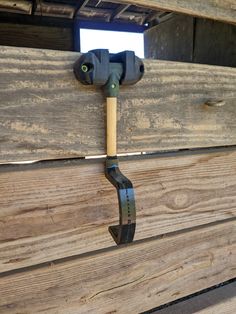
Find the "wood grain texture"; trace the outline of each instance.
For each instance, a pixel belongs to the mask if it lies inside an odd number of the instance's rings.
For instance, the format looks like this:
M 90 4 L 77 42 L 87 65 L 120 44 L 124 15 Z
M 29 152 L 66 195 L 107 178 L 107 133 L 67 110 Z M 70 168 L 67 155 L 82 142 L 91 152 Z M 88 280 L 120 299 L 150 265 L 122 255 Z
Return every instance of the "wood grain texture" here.
M 78 57 L 78 53 L 45 50 L 39 50 L 20 48 L 0 47 L 0 162 L 6 162 L 20 160 L 30 160 L 64 158 L 79 156 L 105 154 L 105 102 L 100 89 L 84 86 L 75 79 L 72 68 L 75 61 Z M 122 87 L 118 104 L 118 152 L 157 151 L 157 150 L 228 145 L 236 144 L 236 69 L 184 63 L 178 63 L 165 61 L 145 60 L 146 72 L 143 79 L 136 86 Z M 222 101 L 223 106 L 208 106 L 204 104 L 208 101 Z
M 23 1 L 5 0 L 1 0 L 0 3 L 0 7 L 1 11 L 4 11 L 11 12 L 11 11 L 15 13 L 31 14 L 32 12 L 32 3 L 28 1 Z
M 20 167 L 0 167 L 0 272 L 6 271 L 65 257 L 84 253 L 108 247 L 115 245 L 108 231 L 108 226 L 118 223 L 118 202 L 115 189 L 107 180 L 104 175 L 103 163 L 93 162 L 60 162 L 53 165 L 44 164 Z M 142 239 L 166 233 L 235 217 L 236 213 L 236 198 L 235 194 L 236 178 L 236 152 L 228 151 L 203 154 L 124 161 L 120 163 L 121 171 L 133 182 L 136 196 L 137 220 L 137 226 L 135 240 Z
M 218 65 L 236 67 L 236 25 L 231 25 L 223 23 L 217 21 L 213 21 L 205 19 L 196 19 L 195 34 L 195 46 L 193 60 L 195 63 L 216 64 Z
M 157 310 L 156 312 L 153 312 L 153 314 L 234 314 L 236 307 L 236 282 L 234 282 L 221 287 L 220 287 L 184 301 L 165 308 L 161 310 Z
M 2 277 L 0 281 L 0 313 L 9 314 L 24 313 L 71 314 L 94 313 L 98 314 L 111 313 L 138 313 L 190 294 L 234 277 L 236 270 L 236 225 L 235 221 L 228 222 L 191 231 L 171 234 L 155 239 L 104 251 L 100 253 L 62 262 L 39 268 L 11 274 Z
M 236 23 L 236 0 L 197 0 L 199 1 L 193 0 L 118 0 L 120 1 L 112 0 L 115 2 L 123 3 L 140 6 L 148 7 L 155 10 L 160 9 L 160 10 L 177 12 L 211 19 L 216 20 L 232 23 Z
M 193 62 L 193 53 L 195 46 L 193 38 L 194 36 L 194 18 L 190 16 L 183 15 L 179 15 L 175 14 L 172 18 L 164 22 L 154 26 L 148 29 L 144 32 L 144 42 L 145 58 L 167 60 L 174 61 L 189 62 Z
M 5 23 L 0 23 L 0 45 L 20 47 L 25 47 L 38 48 L 60 50 L 73 50 L 73 33 L 72 28 L 66 28 L 50 26 L 32 25 L 28 25 Z
M 145 58 L 159 59 L 173 61 L 190 62 L 215 65 L 234 67 L 236 66 L 236 25 L 227 24 L 220 22 L 206 19 L 196 18 L 184 15 L 172 14 L 172 18 L 145 31 L 144 36 L 145 46 Z
M 106 111 L 107 117 L 106 138 L 107 148 L 106 152 L 108 156 L 116 156 L 117 154 L 117 98 L 115 97 L 108 97 L 106 101 L 107 103 L 106 108 L 107 106 L 107 113 Z

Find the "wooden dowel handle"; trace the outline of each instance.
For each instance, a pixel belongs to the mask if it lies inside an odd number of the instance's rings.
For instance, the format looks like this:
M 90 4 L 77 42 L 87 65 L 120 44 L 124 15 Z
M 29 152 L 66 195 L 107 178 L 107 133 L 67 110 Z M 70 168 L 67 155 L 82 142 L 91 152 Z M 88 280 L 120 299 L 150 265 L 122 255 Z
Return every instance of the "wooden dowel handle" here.
M 108 97 L 107 100 L 107 155 L 110 156 L 116 156 L 117 154 L 117 98 L 115 97 Z

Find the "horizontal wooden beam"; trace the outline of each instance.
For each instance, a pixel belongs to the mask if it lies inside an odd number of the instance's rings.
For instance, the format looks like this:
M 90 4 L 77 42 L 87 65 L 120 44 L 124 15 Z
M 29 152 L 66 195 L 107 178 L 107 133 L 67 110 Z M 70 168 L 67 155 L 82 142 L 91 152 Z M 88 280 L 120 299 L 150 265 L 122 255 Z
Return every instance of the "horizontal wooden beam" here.
M 171 11 L 200 17 L 222 21 L 230 23 L 236 23 L 236 5 L 235 0 L 227 0 L 229 1 L 221 0 L 197 0 L 199 1 L 191 0 L 117 0 L 119 1 L 113 0 L 113 2 L 122 3 L 146 7 L 154 10 L 158 10 Z
M 172 18 L 165 22 L 154 26 L 145 31 L 144 37 L 145 57 L 148 58 L 159 59 L 173 61 L 190 62 L 223 66 L 236 67 L 236 45 L 234 44 L 236 41 L 236 25 L 227 24 L 220 22 L 206 19 L 194 18 L 190 16 L 182 15 L 172 14 Z
M 23 313 L 45 313 L 49 314 L 56 313 L 95 313 L 99 314 L 110 313 L 138 313 L 188 295 L 232 278 L 235 274 L 236 257 L 235 253 L 236 247 L 236 226 L 235 221 L 218 224 L 185 232 L 170 234 L 152 240 L 112 249 L 82 257 L 59 262 L 46 266 L 2 276 L 0 282 L 0 313 L 8 314 Z
M 42 16 L 32 15 L 9 13 L 11 12 L 0 12 L 0 19 L 1 23 L 23 24 L 26 25 L 47 26 L 52 26 L 66 28 L 72 28 L 74 24 L 74 21 L 70 19 L 56 17 Z
M 38 1 L 36 9 L 34 14 L 39 16 L 43 15 L 55 17 L 59 17 L 71 19 L 74 17 L 75 7 L 70 3 L 66 4 L 66 2 L 62 3 L 58 2 L 56 3 L 44 1 Z
M 131 5 L 129 5 L 122 4 L 118 6 L 116 10 L 113 10 L 115 11 L 111 14 L 110 19 L 110 21 L 112 21 L 117 18 L 119 18 L 121 14 L 125 12 L 130 6 Z
M 73 34 L 72 27 L 70 28 L 66 27 L 66 28 L 50 26 L 36 25 L 13 24 L 11 23 L 0 23 L 0 45 L 12 46 L 17 47 L 24 47 L 39 48 L 59 50 L 73 50 Z M 1 113 L 1 107 L 0 110 Z
M 31 14 L 32 10 L 32 5 L 31 1 L 23 0 L 19 1 L 9 0 L 0 0 L 0 10 L 3 11 L 8 11 L 16 13 L 27 14 Z
M 101 89 L 82 85 L 75 78 L 73 72 L 73 65 L 79 56 L 79 53 L 44 50 L 37 50 L 24 48 L 0 47 L 0 162 L 78 157 L 88 155 L 97 155 L 105 153 L 105 128 L 104 99 Z M 118 109 L 118 153 L 143 151 L 151 152 L 159 150 L 170 150 L 182 148 L 236 145 L 236 126 L 235 122 L 236 114 L 236 69 L 232 68 L 173 62 L 153 60 L 145 60 L 145 76 L 136 86 L 121 87 Z
M 112 22 L 95 21 L 91 20 L 86 20 L 76 19 L 75 22 L 76 27 L 80 28 L 93 29 L 100 30 L 125 32 L 138 33 L 143 33 L 148 27 L 144 25 L 140 25 L 123 21 L 119 20 L 119 22 L 114 21 Z
M 60 161 L 23 166 L 0 166 L 0 272 L 3 272 L 56 259 L 88 252 L 114 246 L 114 243 L 108 231 L 108 226 L 118 223 L 118 202 L 116 192 L 112 185 L 108 182 L 104 175 L 103 163 L 79 161 L 64 162 Z M 137 227 L 135 241 L 158 235 L 227 219 L 236 216 L 236 198 L 235 194 L 236 176 L 236 151 L 218 151 L 212 153 L 177 155 L 126 161 L 120 163 L 121 170 L 133 182 L 135 189 L 137 213 Z
M 88 4 L 89 0 L 81 0 L 76 2 L 78 2 L 76 5 L 76 7 L 74 13 L 73 18 L 75 18 L 77 14 L 78 14 L 81 9 L 82 9 Z

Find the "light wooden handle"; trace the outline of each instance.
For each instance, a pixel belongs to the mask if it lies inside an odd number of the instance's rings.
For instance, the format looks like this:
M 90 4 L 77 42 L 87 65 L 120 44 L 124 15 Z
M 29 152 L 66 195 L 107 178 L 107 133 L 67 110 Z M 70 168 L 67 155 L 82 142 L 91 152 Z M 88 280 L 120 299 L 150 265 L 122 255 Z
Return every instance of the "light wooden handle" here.
M 117 154 L 117 107 L 117 98 L 115 97 L 108 97 L 107 100 L 107 155 L 110 156 L 116 156 Z

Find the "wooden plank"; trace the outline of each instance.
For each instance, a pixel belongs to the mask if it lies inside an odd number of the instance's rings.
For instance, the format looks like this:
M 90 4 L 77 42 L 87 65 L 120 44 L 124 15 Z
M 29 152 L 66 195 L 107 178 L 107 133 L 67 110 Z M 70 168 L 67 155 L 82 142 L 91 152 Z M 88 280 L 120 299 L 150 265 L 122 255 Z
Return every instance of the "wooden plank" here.
M 197 0 L 199 1 L 191 0 L 118 0 L 120 1 L 113 0 L 113 2 L 124 3 L 132 5 L 142 6 L 156 10 L 172 11 L 175 12 L 182 13 L 194 16 L 202 17 L 210 19 L 222 21 L 230 23 L 236 23 L 236 0 Z
M 155 26 L 147 30 L 144 35 L 145 43 L 145 57 L 148 58 L 158 59 L 174 61 L 191 62 L 205 64 L 236 67 L 236 45 L 234 44 L 236 41 L 236 25 L 232 25 L 210 20 L 195 18 L 183 15 L 172 15 L 171 19 L 165 22 Z
M 31 14 L 32 12 L 32 3 L 28 1 L 23 1 L 5 0 L 1 0 L 0 3 L 0 10 L 9 12 L 8 11 L 16 13 L 27 14 Z
M 49 16 L 30 15 L 22 14 L 16 14 L 8 12 L 2 12 L 1 10 L 0 15 L 0 19 L 1 23 L 22 24 L 26 25 L 47 26 L 51 26 L 65 28 L 73 28 L 74 21 L 70 19 L 60 17 L 60 18 Z
M 109 21 L 110 19 L 110 23 L 111 22 L 120 17 L 120 15 L 126 11 L 130 6 L 131 5 L 124 5 L 126 4 L 122 5 L 122 4 L 118 6 L 111 15 Z
M 115 245 L 108 231 L 108 226 L 116 224 L 118 220 L 118 203 L 115 189 L 104 176 L 103 162 L 88 163 L 76 161 L 55 163 L 55 165 L 45 164 L 20 167 L 1 167 L 0 178 L 0 272 L 23 267 L 73 255 L 80 254 L 108 247 Z M 131 179 L 135 187 L 137 214 L 137 227 L 135 241 L 169 232 L 235 217 L 236 213 L 236 198 L 235 194 L 236 176 L 236 152 L 232 151 L 218 152 L 192 155 L 124 161 L 119 165 L 126 176 Z
M 39 48 L 59 50 L 73 50 L 73 39 L 72 28 L 58 27 L 51 26 L 33 25 L 14 24 L 8 23 L 0 23 L 0 45 L 12 46 L 19 47 L 24 47 Z
M 2 277 L 0 281 L 0 313 L 8 314 L 19 313 L 55 313 L 59 314 L 108 313 L 138 313 L 190 294 L 229 279 L 235 276 L 236 254 L 236 220 L 229 222 L 185 232 L 170 234 L 155 239 L 113 249 L 47 266 L 22 272 L 17 272 Z
M 1 99 L 0 108 L 0 162 L 6 162 L 20 160 L 30 160 L 64 158 L 79 156 L 104 154 L 105 150 L 104 107 L 104 100 L 100 89 L 84 86 L 76 81 L 72 69 L 73 64 L 78 57 L 79 53 L 44 50 L 38 50 L 21 48 L 1 47 L 0 52 L 0 95 Z M 134 86 L 121 88 L 118 117 L 118 152 L 129 152 L 146 151 L 151 152 L 159 150 L 195 147 L 223 146 L 236 144 L 236 126 L 235 122 L 236 114 L 236 69 L 184 63 L 177 63 L 165 61 L 145 60 L 146 73 L 143 80 Z M 204 104 L 209 100 L 218 102 L 215 107 Z
M 230 25 L 214 21 L 203 19 L 196 19 L 195 44 L 194 54 L 193 61 L 197 63 L 217 64 L 218 65 L 236 67 L 236 25 Z
M 181 15 L 176 15 L 168 20 L 162 23 L 150 28 L 145 31 L 144 36 L 145 57 L 148 58 L 165 60 L 187 62 L 193 62 L 194 28 L 194 18 L 189 16 Z
M 69 19 L 73 19 L 74 17 L 74 13 L 75 9 L 74 5 L 70 2 L 69 4 L 68 1 L 64 2 L 55 3 L 46 1 L 39 1 L 36 8 L 35 15 L 43 15 L 55 17 L 60 17 Z
M 89 0 L 83 0 L 79 1 L 76 5 L 76 8 L 74 12 L 73 17 L 74 18 L 77 16 L 81 9 L 82 9 L 88 4 Z
M 234 282 L 215 289 L 194 297 L 182 302 L 173 305 L 157 311 L 152 313 L 155 314 L 194 314 L 192 313 L 199 314 L 234 314 L 236 307 L 236 282 Z

